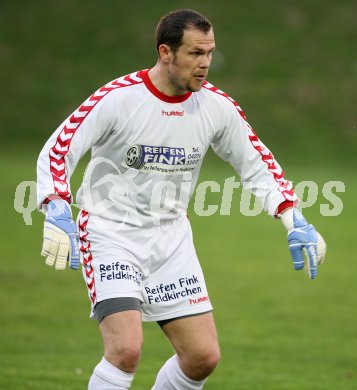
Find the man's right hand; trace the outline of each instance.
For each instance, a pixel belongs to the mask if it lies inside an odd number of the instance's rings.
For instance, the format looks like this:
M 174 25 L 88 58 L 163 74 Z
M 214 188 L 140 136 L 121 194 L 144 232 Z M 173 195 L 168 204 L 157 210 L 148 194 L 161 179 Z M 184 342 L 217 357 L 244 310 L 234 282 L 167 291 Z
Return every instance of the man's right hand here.
M 79 268 L 79 255 L 78 234 L 75 222 L 73 221 L 70 206 L 65 200 L 59 199 L 55 199 L 50 201 L 47 205 L 46 219 L 44 225 L 44 239 L 41 254 L 42 256 L 46 257 L 46 264 L 50 266 L 54 265 L 56 270 L 65 270 L 67 261 L 69 261 L 69 267 L 75 270 Z

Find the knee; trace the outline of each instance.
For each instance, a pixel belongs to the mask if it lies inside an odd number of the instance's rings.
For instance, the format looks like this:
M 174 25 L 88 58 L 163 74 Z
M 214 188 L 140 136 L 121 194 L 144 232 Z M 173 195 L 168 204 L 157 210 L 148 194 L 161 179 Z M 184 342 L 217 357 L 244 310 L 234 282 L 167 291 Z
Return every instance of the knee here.
M 209 376 L 213 372 L 217 366 L 220 360 L 220 351 L 218 346 L 209 350 L 201 351 L 197 351 L 193 354 L 189 356 L 182 357 L 181 362 L 183 372 L 191 379 L 196 380 L 202 380 Z
M 205 354 L 203 354 L 199 361 L 200 362 L 199 367 L 202 377 L 206 377 L 214 371 L 218 364 L 220 360 L 220 351 L 218 347 L 216 349 L 212 350 Z
M 115 366 L 126 372 L 131 373 L 135 372 L 140 359 L 142 343 L 137 341 L 134 341 L 119 345 L 112 345 L 106 349 L 105 354 L 105 358 Z

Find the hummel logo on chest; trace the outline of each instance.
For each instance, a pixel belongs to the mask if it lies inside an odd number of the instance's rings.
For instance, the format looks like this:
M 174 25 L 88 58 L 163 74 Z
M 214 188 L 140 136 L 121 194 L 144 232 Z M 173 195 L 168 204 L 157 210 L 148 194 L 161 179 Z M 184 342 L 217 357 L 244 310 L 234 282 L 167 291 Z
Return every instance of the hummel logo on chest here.
M 183 116 L 184 114 L 184 110 L 180 111 L 168 111 L 162 110 L 162 116 Z

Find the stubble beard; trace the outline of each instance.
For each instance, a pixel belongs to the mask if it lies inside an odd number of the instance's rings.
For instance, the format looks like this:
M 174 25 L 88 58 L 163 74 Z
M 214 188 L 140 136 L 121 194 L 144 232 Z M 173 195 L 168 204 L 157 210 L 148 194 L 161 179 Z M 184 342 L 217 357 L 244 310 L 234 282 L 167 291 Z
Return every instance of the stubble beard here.
M 203 85 L 203 81 L 201 82 L 196 81 L 192 75 L 192 78 L 186 82 L 179 83 L 181 81 L 171 75 L 170 80 L 170 81 L 173 87 L 174 86 L 177 91 L 182 91 L 181 95 L 182 94 L 184 94 L 188 92 L 197 92 L 201 89 Z M 175 52 L 172 64 L 178 68 L 179 68 L 179 66 L 177 62 L 177 57 Z M 197 82 L 198 86 L 196 87 L 190 84 L 196 84 Z
M 190 85 L 190 81 L 187 85 L 187 90 L 191 92 L 197 92 L 201 89 L 203 85 L 203 80 L 202 82 L 200 81 L 195 83 L 199 84 L 198 85 L 198 87 L 191 87 Z

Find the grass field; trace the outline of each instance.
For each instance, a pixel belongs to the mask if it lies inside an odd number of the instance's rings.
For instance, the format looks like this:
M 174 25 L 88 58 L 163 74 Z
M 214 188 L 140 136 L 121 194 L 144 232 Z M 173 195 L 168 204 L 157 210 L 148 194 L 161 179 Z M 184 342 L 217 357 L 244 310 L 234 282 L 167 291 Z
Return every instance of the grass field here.
M 347 192 L 339 194 L 345 207 L 339 217 L 321 217 L 318 204 L 327 202 L 321 195 L 316 205 L 305 211 L 306 217 L 318 227 L 328 243 L 328 258 L 316 280 L 311 283 L 303 273 L 293 272 L 286 243 L 284 230 L 280 223 L 263 214 L 257 217 L 244 217 L 239 211 L 239 191 L 234 198 L 231 216 L 197 217 L 192 210 L 190 214 L 197 250 L 205 272 L 218 328 L 223 357 L 220 366 L 207 383 L 206 389 L 238 389 L 355 389 L 357 384 L 356 291 L 356 259 L 352 249 L 355 242 L 355 228 L 353 218 L 357 211 L 355 196 L 357 185 L 354 175 L 346 170 L 306 166 L 287 168 L 288 176 L 296 181 L 316 179 L 319 187 L 328 180 L 343 180 Z M 13 199 L 16 186 L 23 180 L 35 180 L 35 152 L 15 154 L 8 150 L 1 153 L 0 161 L 3 171 L 1 198 L 1 219 L 0 328 L 0 388 L 6 390 L 36 389 L 41 390 L 84 389 L 93 367 L 101 356 L 101 346 L 96 323 L 88 319 L 89 304 L 81 273 L 68 270 L 62 273 L 45 266 L 39 254 L 41 245 L 43 216 L 36 212 L 32 214 L 33 226 L 26 226 L 21 215 L 13 210 Z M 170 347 L 156 324 L 145 324 L 145 342 L 141 363 L 132 388 L 136 390 L 149 389 L 154 380 L 155 373 L 172 352 Z M 233 175 L 231 170 L 213 157 L 204 167 L 200 180 L 209 179 L 222 183 L 224 179 Z M 208 204 L 219 204 L 220 197 L 207 196 Z M 80 176 L 80 168 L 73 181 L 76 187 Z
M 357 203 L 356 154 L 357 146 L 356 109 L 357 91 L 353 82 L 357 78 L 356 25 L 357 2 L 353 0 L 248 1 L 178 0 L 174 3 L 161 0 L 153 2 L 130 2 L 123 0 L 90 1 L 86 0 L 37 1 L 1 0 L 0 5 L 0 137 L 0 165 L 2 169 L 0 200 L 0 390 L 85 390 L 89 376 L 102 353 L 97 324 L 89 319 L 89 303 L 81 273 L 72 271 L 60 273 L 45 266 L 41 256 L 43 215 L 32 212 L 32 225 L 27 227 L 21 215 L 14 210 L 15 189 L 21 181 L 34 181 L 36 157 L 44 142 L 59 123 L 96 89 L 111 79 L 135 70 L 153 66 L 156 60 L 153 35 L 158 18 L 172 9 L 190 7 L 208 16 L 214 24 L 217 44 L 209 80 L 236 99 L 242 105 L 252 126 L 272 150 L 286 171 L 287 177 L 295 182 L 316 181 L 319 191 L 317 203 L 304 211 L 305 216 L 321 231 L 328 244 L 327 263 L 321 267 L 318 278 L 312 282 L 302 273 L 294 272 L 288 251 L 285 232 L 280 223 L 263 214 L 256 217 L 245 217 L 240 211 L 240 191 L 235 192 L 231 216 L 198 217 L 190 205 L 190 215 L 197 251 L 204 269 L 219 333 L 223 360 L 204 388 L 210 390 L 332 390 L 357 389 L 357 336 L 356 325 L 357 267 L 355 250 Z M 132 388 L 136 390 L 149 390 L 157 371 L 173 352 L 156 324 L 145 324 L 145 342 L 141 363 Z M 334 217 L 321 216 L 320 205 L 332 206 L 322 193 L 323 184 L 329 181 L 343 181 L 346 192 L 338 194 L 343 203 L 343 213 Z M 235 173 L 211 155 L 204 166 L 200 180 L 215 180 L 221 184 Z M 221 193 L 207 195 L 207 204 L 219 205 Z M 84 167 L 83 163 L 72 179 L 74 190 L 78 185 Z

